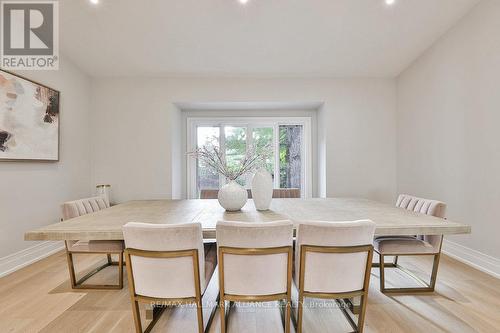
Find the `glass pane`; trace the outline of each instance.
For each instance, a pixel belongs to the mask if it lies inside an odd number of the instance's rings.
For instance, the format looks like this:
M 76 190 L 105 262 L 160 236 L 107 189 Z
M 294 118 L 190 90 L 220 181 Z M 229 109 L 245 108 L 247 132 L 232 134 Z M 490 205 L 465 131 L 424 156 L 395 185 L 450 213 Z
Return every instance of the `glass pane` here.
M 239 168 L 241 160 L 245 157 L 246 153 L 246 127 L 239 127 L 227 126 L 224 127 L 225 137 L 225 152 L 226 156 L 227 166 L 229 170 L 234 170 Z M 241 185 L 245 186 L 246 180 L 243 176 L 236 180 Z
M 264 127 L 262 128 L 253 128 L 252 133 L 253 144 L 255 147 L 256 153 L 261 155 L 266 154 L 265 166 L 266 170 L 271 174 L 274 180 L 274 160 L 273 137 L 273 127 Z
M 216 171 L 211 167 L 207 165 L 201 161 L 197 160 L 197 186 L 198 192 L 202 189 L 219 189 L 219 177 Z M 197 127 L 197 148 L 200 148 L 204 146 L 212 146 L 219 147 L 219 143 L 220 131 L 219 127 L 203 127 L 199 126 L 201 127 Z
M 301 157 L 302 135 L 302 125 L 279 125 L 279 144 L 280 176 L 280 188 L 297 188 L 301 189 Z

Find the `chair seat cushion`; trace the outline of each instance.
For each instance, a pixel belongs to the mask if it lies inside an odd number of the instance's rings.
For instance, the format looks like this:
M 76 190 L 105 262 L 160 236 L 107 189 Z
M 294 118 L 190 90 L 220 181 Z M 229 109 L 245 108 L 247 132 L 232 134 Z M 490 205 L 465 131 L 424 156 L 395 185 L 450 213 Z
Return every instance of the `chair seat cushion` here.
M 100 252 L 104 253 L 113 252 L 119 252 L 124 250 L 124 242 L 120 240 L 91 240 L 89 241 L 78 241 L 74 243 L 68 243 L 68 250 L 71 252 Z
M 383 237 L 374 239 L 374 250 L 382 254 L 411 254 L 438 253 L 438 250 L 436 249 L 429 243 L 419 239 L 411 237 L 390 237 L 382 238 Z

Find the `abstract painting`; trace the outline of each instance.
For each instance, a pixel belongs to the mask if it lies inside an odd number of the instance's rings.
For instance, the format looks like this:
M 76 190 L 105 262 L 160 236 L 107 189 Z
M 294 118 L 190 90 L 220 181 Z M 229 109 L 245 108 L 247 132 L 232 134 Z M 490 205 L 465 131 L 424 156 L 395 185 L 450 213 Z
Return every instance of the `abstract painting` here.
M 14 74 L 0 70 L 0 161 L 4 160 L 9 161 L 22 160 L 59 161 L 59 92 L 53 89 Z

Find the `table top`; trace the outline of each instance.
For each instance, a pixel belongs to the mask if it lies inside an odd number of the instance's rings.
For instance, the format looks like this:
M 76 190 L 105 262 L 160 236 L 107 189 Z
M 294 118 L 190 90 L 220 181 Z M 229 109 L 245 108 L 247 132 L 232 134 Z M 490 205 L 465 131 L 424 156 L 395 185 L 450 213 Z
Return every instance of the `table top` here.
M 204 238 L 215 238 L 215 228 L 217 221 L 221 220 L 250 222 L 264 222 L 290 219 L 296 224 L 301 221 L 308 220 L 333 221 L 345 221 L 363 219 L 369 219 L 376 222 L 376 235 L 401 235 L 460 234 L 471 233 L 470 226 L 409 211 L 389 205 L 364 199 L 348 198 L 316 198 L 314 199 L 273 199 L 269 211 L 256 211 L 252 200 L 248 200 L 247 204 L 239 212 L 226 212 L 219 204 L 217 200 L 150 200 L 132 201 L 117 205 L 107 209 L 43 227 L 26 233 L 25 240 L 118 240 L 123 239 L 122 226 L 128 222 L 139 222 L 161 224 L 172 224 L 194 222 L 202 223 Z
M 215 226 L 218 220 L 250 222 L 264 222 L 290 219 L 296 224 L 301 221 L 317 220 L 322 221 L 349 221 L 363 219 L 370 219 L 377 224 L 375 234 L 380 235 L 410 235 L 463 234 L 472 232 L 470 226 L 417 213 L 378 202 L 364 199 L 346 198 L 319 198 L 315 199 L 273 199 L 270 210 L 257 212 L 251 199 L 239 212 L 226 212 L 219 204 L 217 200 L 149 200 L 131 201 L 94 213 L 85 215 L 30 231 L 25 234 L 25 240 L 102 240 L 123 239 L 122 226 L 128 222 L 162 223 L 169 224 L 193 222 L 200 222 L 203 227 L 203 238 L 215 238 Z

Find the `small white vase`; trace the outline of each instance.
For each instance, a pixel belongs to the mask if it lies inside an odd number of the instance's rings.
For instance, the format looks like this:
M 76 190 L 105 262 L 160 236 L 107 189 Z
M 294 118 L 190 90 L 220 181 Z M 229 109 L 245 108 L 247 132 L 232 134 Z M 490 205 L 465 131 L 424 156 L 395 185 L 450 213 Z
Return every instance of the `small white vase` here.
M 252 198 L 254 202 L 255 206 L 257 210 L 268 210 L 272 199 L 273 191 L 273 182 L 271 174 L 264 168 L 260 168 L 254 175 L 252 181 Z
M 219 190 L 218 195 L 218 200 L 221 206 L 227 211 L 237 211 L 241 209 L 246 203 L 248 198 L 248 194 L 247 190 L 240 185 L 235 181 L 231 181 L 225 185 Z

